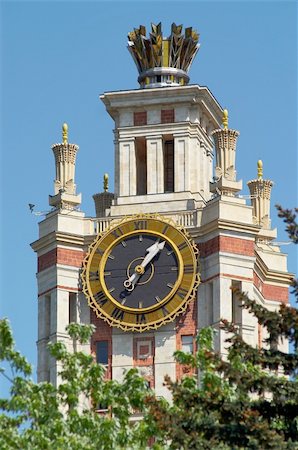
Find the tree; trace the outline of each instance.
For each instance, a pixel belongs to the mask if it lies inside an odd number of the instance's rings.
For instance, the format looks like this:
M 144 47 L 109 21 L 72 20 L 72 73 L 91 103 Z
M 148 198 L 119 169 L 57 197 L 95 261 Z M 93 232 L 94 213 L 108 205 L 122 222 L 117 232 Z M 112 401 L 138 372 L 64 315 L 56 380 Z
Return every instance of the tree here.
M 0 400 L 0 448 L 4 450 L 20 449 L 38 450 L 42 449 L 77 450 L 146 449 L 150 439 L 155 438 L 151 448 L 156 450 L 177 449 L 232 450 L 247 449 L 298 449 L 298 383 L 297 379 L 298 359 L 298 314 L 296 309 L 283 305 L 278 312 L 270 312 L 248 298 L 246 294 L 237 292 L 244 308 L 248 309 L 269 332 L 265 348 L 256 349 L 246 344 L 232 323 L 223 322 L 222 327 L 230 333 L 228 357 L 225 361 L 213 349 L 213 330 L 209 328 L 202 330 L 197 338 L 197 352 L 193 355 L 177 351 L 174 356 L 178 362 L 192 367 L 198 374 L 186 376 L 177 382 L 166 377 L 165 382 L 174 397 L 172 402 L 157 398 L 134 368 L 129 370 L 121 383 L 113 380 L 105 380 L 103 367 L 95 363 L 92 356 L 79 351 L 69 353 L 64 343 L 50 344 L 49 349 L 52 356 L 61 363 L 61 383 L 57 388 L 48 382 L 34 383 L 31 378 L 32 369 L 24 357 L 15 350 L 12 334 L 7 320 L 0 320 L 0 360 L 11 368 L 12 377 L 2 368 L 0 372 L 11 381 L 10 398 Z M 70 324 L 68 330 L 70 338 L 82 343 L 88 343 L 94 328 L 86 325 Z M 287 224 L 288 234 L 295 244 L 298 240 L 298 231 L 294 212 L 279 207 L 279 214 Z M 280 338 L 287 338 L 292 346 L 292 351 L 289 355 L 279 351 L 276 344 Z M 109 414 L 100 415 L 95 411 L 98 404 L 105 404 Z M 143 418 L 133 423 L 130 418 L 136 412 L 141 413 Z M 297 279 L 293 283 L 293 291 L 297 297 Z
M 144 379 L 138 375 L 136 370 L 132 369 L 127 372 L 122 383 L 104 379 L 105 368 L 95 362 L 92 356 L 80 351 L 69 353 L 64 343 L 58 342 L 49 346 L 51 355 L 62 364 L 61 383 L 57 389 L 49 382 L 34 383 L 31 378 L 32 369 L 24 357 L 15 350 L 12 334 L 7 320 L 3 319 L 0 323 L 0 358 L 10 366 L 13 375 L 9 378 L 5 370 L 1 369 L 2 374 L 10 379 L 11 384 L 10 397 L 6 399 L 0 399 L 0 446 L 2 450 L 19 449 L 34 450 L 47 449 L 80 450 L 105 449 L 109 450 L 121 448 L 138 449 L 146 448 L 151 433 L 146 423 L 141 421 L 131 425 L 131 415 L 136 411 L 144 412 L 144 398 L 149 394 Z M 81 343 L 87 343 L 94 330 L 93 326 L 70 324 L 68 330 L 70 337 Z M 112 414 L 100 415 L 95 411 L 98 404 L 104 404 Z
M 225 362 L 213 349 L 213 332 L 211 328 L 202 330 L 197 339 L 197 351 L 195 355 L 185 354 L 179 351 L 175 353 L 176 360 L 193 368 L 199 373 L 199 386 L 197 382 L 197 375 L 187 376 L 181 380 L 174 382 L 167 377 L 165 382 L 174 397 L 171 405 L 152 396 L 146 401 L 150 406 L 150 412 L 160 433 L 160 440 L 171 440 L 171 449 L 298 449 L 298 382 L 297 378 L 298 360 L 297 348 L 298 344 L 298 312 L 296 308 L 281 305 L 279 311 L 271 312 L 254 301 L 250 300 L 246 294 L 236 291 L 243 307 L 249 310 L 268 331 L 268 337 L 263 348 L 255 348 L 249 345 L 243 340 L 236 327 L 231 323 L 224 320 L 221 327 L 233 335 L 227 341 L 230 345 L 228 351 L 228 357 Z M 293 242 L 298 243 L 298 230 L 295 213 L 289 210 L 284 210 L 278 205 L 279 216 L 287 223 L 287 230 Z M 278 339 L 288 339 L 293 350 L 288 354 L 277 350 Z M 297 280 L 293 280 L 294 294 L 297 296 Z

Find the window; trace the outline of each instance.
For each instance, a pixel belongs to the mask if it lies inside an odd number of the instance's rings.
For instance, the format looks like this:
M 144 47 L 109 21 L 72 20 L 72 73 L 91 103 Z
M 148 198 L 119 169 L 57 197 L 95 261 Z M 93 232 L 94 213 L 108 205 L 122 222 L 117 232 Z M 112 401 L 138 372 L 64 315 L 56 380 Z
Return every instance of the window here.
M 44 334 L 47 339 L 51 333 L 51 295 L 46 295 L 44 298 L 44 305 L 45 309 L 44 318 L 45 321 Z
M 191 335 L 183 335 L 185 336 L 181 336 L 181 342 L 182 346 L 181 350 L 186 353 L 193 353 L 193 336 Z
M 242 321 L 242 310 L 240 302 L 238 297 L 232 290 L 232 322 L 237 325 L 240 325 Z M 236 289 L 241 290 L 241 283 L 240 281 L 232 280 L 232 289 Z
M 69 323 L 72 323 L 77 321 L 76 318 L 76 306 L 77 294 L 72 292 L 69 292 Z
M 172 140 L 165 140 L 164 143 L 163 147 L 164 171 L 164 192 L 174 192 L 174 141 Z
M 135 140 L 136 162 L 136 168 L 137 190 L 137 195 L 143 195 L 147 194 L 147 157 L 146 142 L 144 138 L 139 138 Z
M 206 313 L 207 320 L 207 324 L 208 326 L 213 324 L 214 320 L 213 298 L 213 283 L 211 282 L 206 284 L 206 305 L 207 315 Z
M 97 342 L 96 343 L 96 361 L 98 364 L 107 365 L 108 365 L 108 341 L 99 341 Z
M 150 340 L 139 341 L 138 339 L 137 344 L 137 358 L 140 359 L 147 359 L 147 358 L 152 356 L 152 341 Z

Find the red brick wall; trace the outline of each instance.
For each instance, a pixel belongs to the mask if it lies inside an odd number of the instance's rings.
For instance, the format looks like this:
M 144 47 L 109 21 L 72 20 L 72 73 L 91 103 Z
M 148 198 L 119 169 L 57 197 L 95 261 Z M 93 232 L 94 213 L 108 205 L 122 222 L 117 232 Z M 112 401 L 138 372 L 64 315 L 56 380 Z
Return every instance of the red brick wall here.
M 197 300 L 190 302 L 185 313 L 180 316 L 176 319 L 176 349 L 181 351 L 182 345 L 182 335 L 192 335 L 194 339 L 193 344 L 194 350 L 195 352 L 195 336 L 196 338 L 198 324 L 197 323 Z M 176 378 L 179 379 L 184 375 L 193 373 L 193 369 L 189 367 L 176 363 Z
M 175 122 L 175 118 L 174 109 L 170 109 L 172 110 L 161 110 L 161 123 L 171 123 Z
M 50 251 L 49 252 L 38 257 L 38 273 L 56 264 L 62 264 L 77 267 L 81 267 L 83 260 L 85 256 L 85 252 L 82 251 L 63 248 L 58 247 Z
M 254 256 L 254 241 L 247 240 L 228 236 L 218 236 L 208 241 L 200 243 L 198 245 L 200 252 L 201 257 L 206 257 L 214 253 L 221 251 L 223 252 L 239 254 L 247 256 Z
M 134 112 L 134 126 L 148 125 L 147 124 L 147 112 L 145 111 L 143 112 Z
M 96 359 L 96 341 L 108 341 L 108 367 L 106 375 L 107 380 L 112 378 L 112 328 L 102 319 L 98 318 L 93 310 L 90 310 L 90 320 L 91 324 L 95 325 L 96 329 L 92 336 L 91 341 L 91 355 L 92 353 Z
M 288 303 L 289 299 L 289 292 L 288 287 L 282 286 L 278 286 L 267 283 L 261 280 L 261 279 L 254 271 L 254 284 L 255 286 L 260 292 L 266 300 L 271 300 L 280 302 L 284 303 Z

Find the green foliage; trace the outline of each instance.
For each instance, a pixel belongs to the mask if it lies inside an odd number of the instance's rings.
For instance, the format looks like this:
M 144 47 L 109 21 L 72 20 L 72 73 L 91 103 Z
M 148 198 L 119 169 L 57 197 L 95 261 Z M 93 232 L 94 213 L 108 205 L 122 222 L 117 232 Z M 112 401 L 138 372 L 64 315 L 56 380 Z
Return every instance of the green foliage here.
M 150 438 L 154 437 L 153 450 L 219 450 L 270 449 L 287 450 L 298 449 L 298 382 L 297 378 L 298 358 L 298 316 L 297 309 L 282 305 L 278 312 L 270 312 L 247 297 L 245 293 L 237 292 L 242 306 L 255 316 L 268 333 L 264 348 L 254 348 L 247 344 L 234 324 L 223 321 L 222 328 L 229 334 L 227 355 L 224 359 L 213 350 L 214 330 L 210 328 L 201 330 L 197 338 L 197 349 L 194 355 L 176 351 L 175 356 L 177 362 L 190 368 L 192 374 L 176 382 L 166 376 L 165 383 L 172 394 L 172 403 L 155 396 L 135 369 L 127 370 L 122 382 L 105 379 L 105 369 L 100 365 L 96 364 L 92 356 L 77 350 L 81 344 L 88 344 L 94 328 L 86 325 L 70 324 L 68 328 L 69 340 L 75 351 L 70 353 L 65 343 L 59 342 L 49 345 L 49 351 L 60 367 L 60 380 L 58 388 L 47 382 L 34 383 L 31 378 L 32 368 L 15 348 L 8 320 L 0 320 L 0 358 L 11 370 L 11 375 L 2 367 L 0 371 L 11 383 L 10 396 L 6 399 L 0 399 L 0 450 L 88 450 L 147 449 Z M 294 212 L 279 208 L 279 215 L 284 218 L 291 239 L 297 244 L 297 226 Z M 294 350 L 289 354 L 281 352 L 277 346 L 280 339 L 288 339 Z M 102 416 L 95 411 L 98 404 L 106 406 L 108 413 Z M 132 415 L 137 413 L 142 416 L 141 420 L 131 422 Z M 297 296 L 297 281 L 293 281 L 294 292 Z
M 229 333 L 227 358 L 223 359 L 213 349 L 212 341 L 214 332 L 211 328 L 200 331 L 197 341 L 197 351 L 194 356 L 180 352 L 175 353 L 176 360 L 181 364 L 187 365 L 196 372 L 191 377 L 187 376 L 176 383 L 167 377 L 165 381 L 173 396 L 173 403 L 169 404 L 152 397 L 146 400 L 150 408 L 150 412 L 161 434 L 159 439 L 169 440 L 171 449 L 292 449 L 298 449 L 298 382 L 297 378 L 298 358 L 298 314 L 297 309 L 281 304 L 279 311 L 271 312 L 248 297 L 245 293 L 235 291 L 243 307 L 256 317 L 261 325 L 267 329 L 268 335 L 263 348 L 252 347 L 244 341 L 237 327 L 226 321 L 222 321 L 222 328 Z M 278 207 L 279 214 L 287 224 L 287 230 L 293 242 L 297 243 L 298 230 L 294 212 Z M 287 339 L 294 350 L 289 354 L 278 350 L 278 343 L 283 339 Z M 297 296 L 297 279 L 292 284 Z
M 144 379 L 140 377 L 135 369 L 129 370 L 125 375 L 122 383 L 113 380 L 105 381 L 105 369 L 93 361 L 93 357 L 81 351 L 70 353 L 64 343 L 58 342 L 49 346 L 50 354 L 61 364 L 60 378 L 61 382 L 57 388 L 47 382 L 35 383 L 30 379 L 31 367 L 26 361 L 14 348 L 14 343 L 8 321 L 4 319 L 0 321 L 1 361 L 9 364 L 12 370 L 10 397 L 6 399 L 0 399 L 0 446 L 1 450 L 22 449 L 59 449 L 64 450 L 133 448 L 138 449 L 145 448 L 152 433 L 144 422 L 136 422 L 133 426 L 130 419 L 134 411 L 145 412 L 144 399 L 149 394 Z M 68 327 L 70 338 L 80 343 L 88 343 L 93 330 L 92 326 L 72 324 Z M 109 412 L 105 415 L 99 415 L 94 407 L 99 404 L 105 404 Z M 4 368 L 1 373 L 6 375 Z

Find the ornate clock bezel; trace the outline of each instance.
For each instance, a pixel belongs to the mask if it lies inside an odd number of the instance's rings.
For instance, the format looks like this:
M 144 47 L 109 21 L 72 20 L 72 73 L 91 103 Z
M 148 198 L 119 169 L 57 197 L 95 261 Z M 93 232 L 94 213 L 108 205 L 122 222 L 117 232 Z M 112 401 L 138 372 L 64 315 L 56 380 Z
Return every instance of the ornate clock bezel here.
M 173 321 L 176 317 L 184 312 L 191 301 L 195 299 L 197 290 L 200 280 L 198 270 L 198 249 L 187 231 L 182 227 L 177 225 L 172 219 L 156 214 L 137 214 L 113 220 L 104 232 L 99 233 L 90 246 L 83 263 L 83 268 L 81 276 L 82 288 L 90 306 L 98 317 L 102 319 L 110 325 L 117 327 L 125 331 L 136 331 L 141 332 L 156 329 L 165 324 Z M 146 308 L 136 309 L 120 305 L 108 291 L 104 281 L 103 273 L 109 253 L 125 235 L 141 234 L 143 233 L 159 236 L 168 241 L 174 250 L 179 262 L 179 272 L 177 281 L 168 295 L 158 304 Z M 143 228 L 130 230 L 117 236 L 117 229 L 122 226 L 129 228 L 130 224 L 143 221 L 150 222 L 151 228 Z M 95 273 L 89 269 L 95 266 L 99 265 L 98 278 L 90 280 L 90 274 Z M 183 258 L 183 251 L 186 252 L 188 265 L 193 267 L 192 271 L 184 272 L 185 262 Z M 183 250 L 179 249 L 176 240 L 185 242 Z M 156 318 L 147 323 L 147 318 L 155 312 Z M 100 249 L 100 244 L 104 243 L 108 239 L 108 244 L 104 249 Z M 163 305 L 169 305 L 172 301 L 171 312 Z M 123 322 L 124 315 L 129 318 L 130 322 Z M 175 234 L 175 239 L 167 234 Z M 160 317 L 160 311 L 163 311 L 163 317 Z M 179 304 L 176 296 L 179 295 Z M 115 310 L 121 312 L 114 314 Z M 155 224 L 156 229 L 151 226 Z M 162 224 L 164 227 L 161 233 Z M 181 287 L 187 285 L 188 288 Z M 184 298 L 180 295 L 185 294 Z M 165 315 L 163 307 L 166 311 Z

